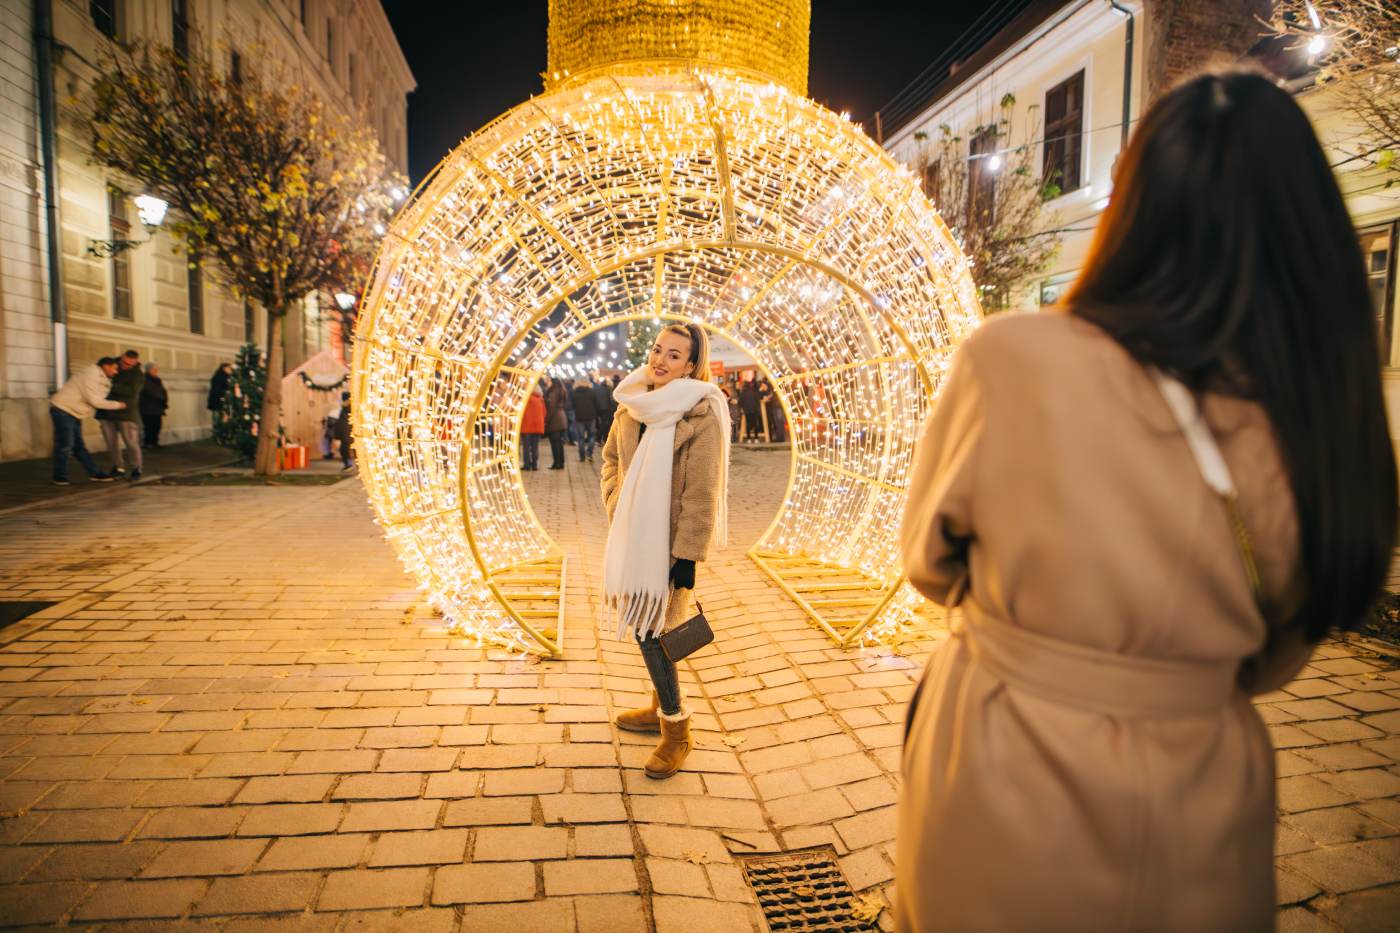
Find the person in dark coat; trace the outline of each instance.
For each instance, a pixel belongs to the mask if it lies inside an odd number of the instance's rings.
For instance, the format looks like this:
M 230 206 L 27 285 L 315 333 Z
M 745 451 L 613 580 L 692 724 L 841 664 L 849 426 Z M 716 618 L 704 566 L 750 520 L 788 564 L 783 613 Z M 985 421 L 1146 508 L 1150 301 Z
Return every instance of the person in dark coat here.
M 785 440 L 784 421 L 782 406 L 772 385 L 765 376 L 760 381 L 760 397 L 767 420 L 769 440 L 774 443 L 780 443 Z
M 597 433 L 597 439 L 600 446 L 605 443 L 610 431 L 617 404 L 613 397 L 611 383 L 605 379 L 596 377 L 592 387 L 598 412 Z
M 216 430 L 222 418 L 224 398 L 227 393 L 233 368 L 231 363 L 223 362 L 210 379 L 210 386 L 207 398 L 206 409 L 210 411 L 213 426 Z
M 739 393 L 739 402 L 744 418 L 744 441 L 755 440 L 761 438 L 762 428 L 760 411 L 761 403 L 757 380 L 750 380 L 743 383 Z
M 159 374 L 159 367 L 153 363 L 148 366 L 139 398 L 139 409 L 144 429 L 143 447 L 154 449 L 159 448 L 159 438 L 163 417 L 168 408 L 168 393 Z
M 596 438 L 597 413 L 597 402 L 588 379 L 580 379 L 575 383 L 573 392 L 575 425 L 578 442 L 579 462 L 593 461 Z
M 538 467 L 538 449 L 540 437 L 545 433 L 546 415 L 546 406 L 541 388 L 537 385 L 527 399 L 521 425 L 522 469 L 528 471 L 536 471 Z
M 343 465 L 343 472 L 353 469 L 354 465 L 353 442 L 351 412 L 351 393 L 344 390 L 341 394 L 341 410 L 336 422 L 335 435 L 340 447 L 340 454 Z
M 97 418 L 112 461 L 111 474 L 118 476 L 127 475 L 126 462 L 130 461 L 129 479 L 140 479 L 144 465 L 140 437 L 141 415 L 138 402 L 146 379 L 135 349 L 125 352 L 119 359 L 119 370 L 113 378 L 108 400 L 122 402 L 124 407 L 114 410 L 106 409 L 98 411 Z
M 546 432 L 550 443 L 552 458 L 551 470 L 565 470 L 564 453 L 564 435 L 568 424 L 566 411 L 567 399 L 567 391 L 562 381 L 553 377 L 545 376 L 548 381 L 544 395 L 546 406 Z

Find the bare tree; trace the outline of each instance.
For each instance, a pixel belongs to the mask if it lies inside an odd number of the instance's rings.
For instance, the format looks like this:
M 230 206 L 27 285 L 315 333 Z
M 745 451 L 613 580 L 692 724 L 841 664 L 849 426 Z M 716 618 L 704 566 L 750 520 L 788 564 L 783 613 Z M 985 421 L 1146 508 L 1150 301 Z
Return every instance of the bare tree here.
M 389 170 L 373 132 L 361 120 L 331 109 L 305 88 L 250 74 L 224 74 L 193 40 L 187 54 L 150 44 L 113 52 L 104 62 L 87 101 L 85 119 L 97 161 L 133 179 L 172 206 L 171 228 L 192 256 L 215 260 L 215 274 L 240 297 L 258 302 L 267 312 L 268 372 L 255 465 L 257 473 L 274 474 L 279 471 L 278 441 L 283 363 L 283 318 L 312 291 L 356 291 L 369 267 L 393 207 L 395 188 L 404 183 Z
M 1010 144 L 1015 97 L 1008 94 L 1002 98 L 997 116 L 959 136 L 947 124 L 940 127 L 933 141 L 923 132 L 914 134 L 922 146 L 918 164 L 925 190 L 971 261 L 971 272 L 984 306 L 992 310 L 1008 308 L 1016 286 L 1045 269 L 1059 248 L 1058 218 L 1044 203 L 1060 193 L 1058 178 L 1043 179 L 1035 164 L 1035 146 L 1029 142 L 1016 147 Z M 1032 122 L 1026 139 L 1034 139 L 1036 123 Z
M 1362 132 L 1350 154 L 1388 173 L 1383 186 L 1390 188 L 1400 175 L 1400 63 L 1400 5 L 1393 0 L 1276 0 L 1268 25 L 1275 34 L 1287 37 L 1292 45 L 1318 65 L 1317 82 L 1333 88 L 1343 108 L 1355 118 Z

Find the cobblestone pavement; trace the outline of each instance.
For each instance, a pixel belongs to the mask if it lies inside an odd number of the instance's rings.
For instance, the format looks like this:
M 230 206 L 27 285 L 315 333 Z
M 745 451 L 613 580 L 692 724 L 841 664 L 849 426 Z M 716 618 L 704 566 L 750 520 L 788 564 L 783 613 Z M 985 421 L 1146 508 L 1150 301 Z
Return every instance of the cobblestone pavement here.
M 938 632 L 902 649 L 835 650 L 742 555 L 777 508 L 786 455 L 737 451 L 734 466 L 734 546 L 700 569 L 699 591 L 720 639 L 683 667 L 700 743 L 685 772 L 666 782 L 649 781 L 639 770 L 651 740 L 614 731 L 610 715 L 646 696 L 647 681 L 634 647 L 594 636 L 604 524 L 592 464 L 528 475 L 533 502 L 570 553 L 566 660 L 537 663 L 460 645 L 436 621 L 405 621 L 418 596 L 373 526 L 358 481 L 322 488 L 142 487 L 97 503 L 75 502 L 0 518 L 0 598 L 58 603 L 0 636 L 0 752 L 0 923 L 211 926 L 244 929 L 580 930 L 740 931 L 763 928 L 735 855 L 830 844 L 855 888 L 881 898 L 889 893 L 901 708 Z M 1295 684 L 1261 701 L 1279 750 L 1279 863 L 1282 930 L 1389 928 L 1400 915 L 1400 675 L 1395 660 L 1362 643 L 1326 644 Z

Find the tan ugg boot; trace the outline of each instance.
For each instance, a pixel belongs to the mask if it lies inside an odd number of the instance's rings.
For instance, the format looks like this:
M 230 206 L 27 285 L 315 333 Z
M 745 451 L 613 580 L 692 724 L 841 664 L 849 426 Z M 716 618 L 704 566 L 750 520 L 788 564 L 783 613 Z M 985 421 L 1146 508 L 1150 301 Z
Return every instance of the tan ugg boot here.
M 659 716 L 659 697 L 654 690 L 650 707 L 623 711 L 616 716 L 616 724 L 622 729 L 635 732 L 660 733 Z
M 692 749 L 692 745 L 689 728 L 690 716 L 689 712 L 683 708 L 677 716 L 668 716 L 662 712 L 658 714 L 662 740 L 644 765 L 646 776 L 655 779 L 668 778 L 680 769 Z

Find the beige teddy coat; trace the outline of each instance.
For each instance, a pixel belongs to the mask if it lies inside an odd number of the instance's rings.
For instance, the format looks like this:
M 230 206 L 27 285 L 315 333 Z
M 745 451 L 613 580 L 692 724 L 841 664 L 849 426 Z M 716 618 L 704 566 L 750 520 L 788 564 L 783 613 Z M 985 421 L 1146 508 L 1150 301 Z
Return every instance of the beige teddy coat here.
M 954 636 L 934 655 L 911 705 L 904 755 L 897 847 L 896 928 L 902 931 L 1254 931 L 1274 928 L 1274 755 L 1268 734 L 1248 697 L 1283 685 L 1304 664 L 1311 648 L 1277 626 L 1287 612 L 1257 610 L 1222 502 L 1206 487 L 1185 440 L 1149 374 L 1114 341 L 1086 320 L 1056 312 L 991 319 L 961 348 L 917 450 L 902 538 L 906 570 L 914 587 L 937 602 L 954 607 Z M 1268 420 L 1257 404 L 1208 394 L 1204 413 L 1240 490 L 1239 509 L 1254 543 L 1268 606 L 1292 605 L 1298 545 L 1292 493 Z
M 675 426 L 671 488 L 670 525 L 671 557 L 701 562 L 708 559 L 716 521 L 724 440 L 720 423 L 706 399 L 690 410 Z M 640 423 L 620 405 L 603 449 L 601 490 L 609 521 L 613 518 L 619 492 L 641 439 Z M 670 631 L 690 617 L 691 589 L 674 590 L 667 606 L 663 631 Z

